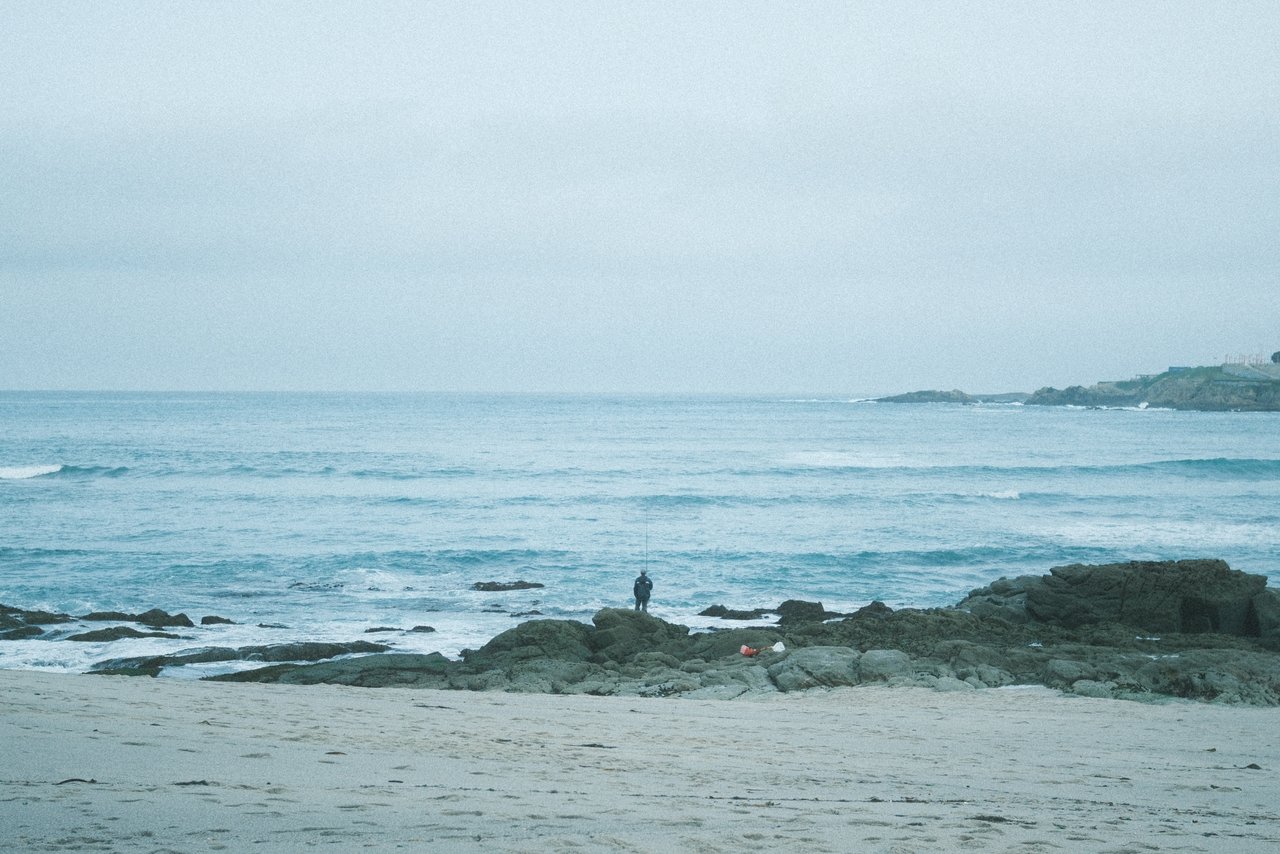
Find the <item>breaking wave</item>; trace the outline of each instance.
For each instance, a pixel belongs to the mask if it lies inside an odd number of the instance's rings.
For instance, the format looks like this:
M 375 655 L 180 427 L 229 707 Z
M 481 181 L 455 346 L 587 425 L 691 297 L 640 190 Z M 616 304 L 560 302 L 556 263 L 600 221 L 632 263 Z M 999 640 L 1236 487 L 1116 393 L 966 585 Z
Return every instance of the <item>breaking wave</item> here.
M 5 467 L 0 467 L 0 480 L 23 480 L 58 473 L 65 468 L 60 464 L 51 464 L 49 465 L 36 465 Z

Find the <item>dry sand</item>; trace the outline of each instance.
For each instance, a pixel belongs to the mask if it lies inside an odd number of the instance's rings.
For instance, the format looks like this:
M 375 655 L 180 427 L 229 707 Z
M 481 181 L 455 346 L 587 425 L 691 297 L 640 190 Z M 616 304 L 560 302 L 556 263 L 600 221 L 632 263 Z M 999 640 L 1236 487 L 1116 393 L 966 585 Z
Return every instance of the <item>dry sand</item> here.
M 1177 703 L 1159 705 L 1062 696 L 1042 688 L 943 693 L 920 689 L 864 688 L 721 702 L 232 684 L 0 671 L 0 847 L 15 851 L 290 851 L 302 849 L 448 851 L 925 851 L 1280 852 L 1280 710 Z

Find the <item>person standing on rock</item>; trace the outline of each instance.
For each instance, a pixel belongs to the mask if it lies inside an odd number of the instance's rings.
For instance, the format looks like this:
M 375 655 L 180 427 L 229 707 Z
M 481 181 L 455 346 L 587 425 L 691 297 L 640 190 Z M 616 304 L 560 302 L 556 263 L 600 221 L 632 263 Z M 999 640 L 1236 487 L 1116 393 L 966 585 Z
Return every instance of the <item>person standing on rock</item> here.
M 648 604 L 653 585 L 652 581 L 647 574 L 647 570 L 641 570 L 640 574 L 636 579 L 633 585 L 633 592 L 635 599 L 635 610 L 647 612 Z

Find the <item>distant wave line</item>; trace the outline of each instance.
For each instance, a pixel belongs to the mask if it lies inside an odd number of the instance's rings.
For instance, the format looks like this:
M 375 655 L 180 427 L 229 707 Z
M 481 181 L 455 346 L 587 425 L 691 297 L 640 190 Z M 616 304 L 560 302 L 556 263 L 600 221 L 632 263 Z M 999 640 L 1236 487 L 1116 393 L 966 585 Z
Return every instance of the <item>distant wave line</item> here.
M 901 464 L 877 465 L 834 463 L 789 464 L 777 467 L 734 472 L 740 475 L 764 474 L 808 476 L 832 471 L 852 475 L 878 476 L 917 472 L 922 473 L 992 475 L 1019 475 L 1038 476 L 1064 474 L 1128 475 L 1144 472 L 1164 472 L 1227 475 L 1237 477 L 1280 478 L 1280 459 L 1236 458 L 1192 458 L 1106 465 L 1084 465 L 1004 466 L 984 464 L 978 465 L 919 465 Z

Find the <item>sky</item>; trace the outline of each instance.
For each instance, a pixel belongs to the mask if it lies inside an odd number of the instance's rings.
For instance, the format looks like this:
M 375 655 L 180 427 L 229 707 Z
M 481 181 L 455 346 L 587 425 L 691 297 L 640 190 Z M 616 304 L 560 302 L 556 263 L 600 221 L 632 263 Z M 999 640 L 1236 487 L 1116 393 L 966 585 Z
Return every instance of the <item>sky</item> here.
M 1087 383 L 1280 349 L 1280 8 L 1275 2 L 859 3 L 414 3 L 0 2 L 0 389 L 263 390 L 888 394 L 927 387 L 992 392 Z

